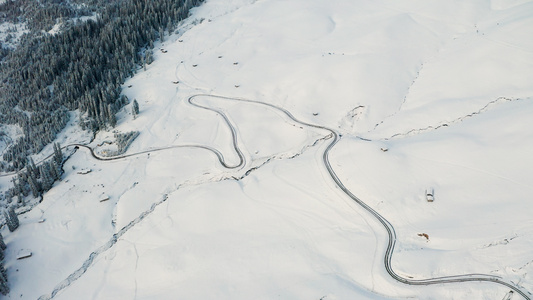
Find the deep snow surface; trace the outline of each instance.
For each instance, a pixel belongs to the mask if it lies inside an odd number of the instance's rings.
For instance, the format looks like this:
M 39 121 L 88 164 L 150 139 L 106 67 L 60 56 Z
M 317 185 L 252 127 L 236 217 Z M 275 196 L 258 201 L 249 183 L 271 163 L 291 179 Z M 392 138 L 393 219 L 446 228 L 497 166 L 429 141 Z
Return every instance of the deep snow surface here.
M 140 103 L 140 114 L 134 120 L 129 106 L 120 111 L 117 132 L 141 131 L 127 153 L 178 145 L 203 145 L 218 149 L 231 166 L 240 161 L 232 146 L 230 129 L 219 114 L 192 106 L 186 100 L 193 94 L 212 94 L 255 100 L 283 107 L 302 121 L 335 129 L 343 136 L 329 156 L 332 166 L 349 189 L 394 224 L 399 241 L 391 264 L 400 275 L 416 279 L 470 273 L 494 274 L 533 293 L 533 200 L 533 160 L 530 153 L 533 148 L 533 40 L 533 1 L 428 1 L 206 0 L 178 30 L 156 46 L 155 62 L 125 83 L 124 94 Z M 196 98 L 197 103 L 224 112 L 237 131 L 238 144 L 247 161 L 243 168 L 224 169 L 210 151 L 196 148 L 174 148 L 114 161 L 97 161 L 81 148 L 66 162 L 64 176 L 33 210 L 21 216 L 21 226 L 14 234 L 2 229 L 8 247 L 5 260 L 12 292 L 6 299 L 185 299 L 502 299 L 509 289 L 490 283 L 466 283 L 413 288 L 393 281 L 384 270 L 383 257 L 387 241 L 386 232 L 380 224 L 337 188 L 323 166 L 322 155 L 328 143 L 328 132 L 296 123 L 279 111 L 262 105 L 206 96 Z M 58 138 L 62 144 L 92 140 L 73 124 Z M 100 132 L 90 145 L 98 151 L 102 142 L 113 138 L 113 132 Z M 435 202 L 429 204 L 423 196 L 426 188 L 435 188 Z M 34 255 L 24 260 L 14 259 L 20 249 L 29 249 Z

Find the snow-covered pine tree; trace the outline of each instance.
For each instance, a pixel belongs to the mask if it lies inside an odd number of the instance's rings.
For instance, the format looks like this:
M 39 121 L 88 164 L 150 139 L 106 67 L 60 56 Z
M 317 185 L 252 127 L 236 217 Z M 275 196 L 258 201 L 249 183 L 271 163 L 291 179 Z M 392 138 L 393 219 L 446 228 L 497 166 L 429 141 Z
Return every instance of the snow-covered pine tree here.
M 111 104 L 109 104 L 107 105 L 108 117 L 108 123 L 113 127 L 115 127 L 117 122 L 117 120 Z
M 27 190 L 28 176 L 29 170 L 25 171 L 27 172 L 20 172 L 17 176 L 17 185 L 14 184 L 14 189 L 17 195 L 18 194 L 24 196 L 26 196 L 28 192 Z
M 38 171 L 36 166 L 32 158 L 30 156 L 29 161 L 29 163 L 27 168 L 27 172 L 29 177 L 33 177 L 35 179 L 39 176 Z
M 3 250 L 5 250 L 7 247 L 4 241 L 2 234 L 0 232 L 0 248 Z
M 54 169 L 56 175 L 55 180 L 59 180 L 61 176 L 62 172 L 62 169 L 59 164 L 58 164 L 54 161 L 52 161 L 51 164 L 51 168 Z
M 21 176 L 19 173 L 18 177 L 18 181 L 17 182 L 16 178 L 12 178 L 12 180 L 11 180 L 13 184 L 13 190 L 14 194 L 18 194 L 22 193 L 23 190 L 21 184 Z
M 6 220 L 6 225 L 7 223 L 8 228 L 11 232 L 15 231 L 19 226 L 19 220 L 17 215 L 15 211 L 13 206 L 9 206 L 7 210 L 4 210 L 4 216 Z
M 56 160 L 52 160 L 48 163 L 49 167 L 49 169 L 48 167 L 51 177 L 51 178 L 54 182 L 59 179 L 59 173 L 57 171 L 57 165 L 55 161 Z
M 135 119 L 139 112 L 139 108 L 138 103 L 136 99 L 133 100 L 132 109 L 132 114 L 134 118 Z
M 18 194 L 17 197 L 18 204 L 19 203 L 23 206 L 27 205 L 26 204 L 24 200 L 24 198 L 22 194 Z
M 7 280 L 7 273 L 3 264 L 3 260 L 1 263 L 0 261 L 0 293 L 4 295 L 6 295 L 10 292 Z
M 145 53 L 145 60 L 146 64 L 150 65 L 154 60 L 152 50 L 146 50 Z
M 60 144 L 56 142 L 55 144 L 54 142 L 54 158 L 55 162 L 59 165 L 62 163 L 63 159 L 63 155 L 61 149 Z
M 49 169 L 49 167 L 48 163 L 44 162 L 45 163 L 42 163 L 40 167 L 41 179 L 42 187 L 44 191 L 48 191 L 52 186 L 53 182 Z
M 28 179 L 28 182 L 33 195 L 36 198 L 40 196 L 41 195 L 39 186 L 37 180 L 30 176 Z
M 2 266 L 0 268 L 0 274 L 2 274 L 6 279 L 7 282 L 7 271 L 3 265 L 3 261 L 2 263 Z

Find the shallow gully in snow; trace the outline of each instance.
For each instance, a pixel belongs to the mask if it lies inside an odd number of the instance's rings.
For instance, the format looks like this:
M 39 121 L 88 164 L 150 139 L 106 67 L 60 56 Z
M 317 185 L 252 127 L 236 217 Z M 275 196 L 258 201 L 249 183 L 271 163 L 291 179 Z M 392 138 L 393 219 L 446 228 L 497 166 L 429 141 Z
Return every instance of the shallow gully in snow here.
M 496 99 L 491 101 L 477 111 L 471 113 L 457 118 L 448 122 L 442 123 L 436 126 L 428 126 L 424 128 L 412 129 L 406 132 L 393 134 L 392 136 L 382 139 L 385 140 L 389 140 L 398 137 L 407 136 L 412 135 L 431 130 L 434 130 L 449 126 L 451 124 L 461 122 L 468 118 L 469 118 L 482 113 L 488 110 L 492 106 L 498 103 L 502 102 L 506 102 L 522 100 L 521 98 L 514 98 L 500 97 Z M 377 123 L 376 127 L 379 125 Z

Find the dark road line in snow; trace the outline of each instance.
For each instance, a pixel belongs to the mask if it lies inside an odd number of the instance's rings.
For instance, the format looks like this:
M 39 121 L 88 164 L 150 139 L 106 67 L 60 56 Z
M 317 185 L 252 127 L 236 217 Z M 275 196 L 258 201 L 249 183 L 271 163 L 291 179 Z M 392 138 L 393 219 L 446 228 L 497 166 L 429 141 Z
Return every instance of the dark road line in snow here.
M 175 148 L 186 147 L 205 149 L 217 155 L 219 161 L 225 168 L 234 169 L 245 166 L 246 162 L 244 155 L 238 147 L 236 129 L 225 114 L 219 110 L 197 104 L 193 100 L 198 97 L 205 97 L 252 103 L 269 107 L 282 112 L 293 121 L 299 124 L 313 128 L 328 131 L 333 138 L 322 154 L 323 162 L 327 172 L 335 183 L 343 192 L 380 222 L 386 230 L 388 237 L 388 243 L 383 260 L 386 271 L 392 278 L 401 283 L 414 286 L 419 285 L 423 286 L 439 284 L 474 282 L 492 282 L 509 288 L 527 300 L 532 300 L 529 296 L 517 286 L 507 282 L 496 276 L 484 274 L 470 274 L 421 279 L 408 279 L 399 275 L 393 270 L 391 262 L 397 238 L 395 230 L 391 223 L 371 207 L 352 193 L 342 182 L 333 169 L 329 161 L 329 154 L 340 139 L 340 135 L 334 130 L 327 127 L 313 124 L 298 120 L 294 115 L 284 108 L 272 104 L 246 99 L 206 94 L 196 94 L 188 98 L 188 102 L 192 105 L 199 108 L 212 111 L 220 115 L 231 129 L 233 146 L 240 159 L 239 165 L 229 167 L 225 162 L 223 155 L 217 150 L 211 147 L 196 145 L 183 145 L 147 150 L 141 152 L 114 157 L 101 157 L 96 155 L 91 147 L 79 144 L 68 145 L 63 147 L 77 146 L 87 148 L 95 159 L 105 161 L 121 159 L 147 153 Z M 83 275 L 92 264 L 95 258 L 115 245 L 121 236 L 155 210 L 155 208 L 167 200 L 169 196 L 165 195 L 162 200 L 154 204 L 148 209 L 115 234 L 108 242 L 92 252 L 82 266 L 57 285 L 51 293 L 40 297 L 39 300 L 48 300 L 54 298 L 57 293 L 69 286 Z
M 129 154 L 117 156 L 107 157 L 97 155 L 91 147 L 86 145 L 80 144 L 71 144 L 62 147 L 62 148 L 73 147 L 82 147 L 90 151 L 91 156 L 96 159 L 102 161 L 106 161 L 117 160 L 145 154 L 173 149 L 182 148 L 195 148 L 207 150 L 213 153 L 217 156 L 218 160 L 222 166 L 228 169 L 233 169 L 241 167 L 244 165 L 244 161 L 243 157 L 240 157 L 240 162 L 236 165 L 228 165 L 226 162 L 224 157 L 221 152 L 214 148 L 206 146 L 200 145 L 179 145 L 157 148 L 151 149 Z M 242 155 L 237 146 L 236 150 L 239 155 Z
M 61 148 L 74 147 L 80 147 L 88 150 L 93 158 L 102 161 L 106 161 L 117 160 L 148 153 L 178 148 L 193 148 L 204 149 L 210 151 L 216 155 L 221 165 L 228 169 L 236 169 L 244 166 L 246 161 L 244 156 L 237 143 L 237 137 L 235 129 L 227 117 L 223 112 L 196 104 L 192 102 L 195 96 L 189 97 L 189 103 L 194 106 L 204 109 L 211 110 L 222 116 L 232 133 L 232 139 L 233 147 L 239 157 L 239 163 L 233 166 L 226 163 L 223 155 L 217 149 L 206 146 L 198 145 L 179 145 L 147 150 L 135 153 L 112 157 L 104 157 L 97 155 L 91 147 L 81 144 L 72 144 L 64 146 Z M 83 262 L 82 266 L 72 273 L 65 279 L 55 286 L 52 292 L 48 294 L 40 296 L 37 300 L 48 300 L 53 298 L 61 291 L 68 287 L 85 273 L 99 255 L 108 250 L 115 245 L 119 238 L 123 236 L 128 231 L 155 210 L 156 207 L 163 203 L 168 199 L 168 195 L 164 195 L 163 199 L 151 205 L 150 209 L 146 210 L 112 236 L 110 240 L 91 253 L 87 259 Z
M 518 287 L 501 279 L 500 277 L 484 274 L 472 274 L 445 276 L 436 278 L 418 279 L 408 279 L 399 275 L 393 270 L 391 262 L 394 249 L 397 239 L 395 230 L 391 223 L 380 214 L 363 201 L 353 194 L 341 181 L 333 169 L 329 161 L 329 153 L 340 139 L 339 134 L 334 130 L 327 127 L 304 122 L 299 120 L 291 113 L 287 110 L 272 104 L 246 99 L 213 95 L 205 94 L 193 95 L 192 97 L 202 96 L 223 99 L 259 104 L 273 108 L 282 112 L 295 122 L 305 126 L 329 131 L 333 138 L 323 154 L 323 161 L 327 171 L 337 186 L 349 197 L 373 216 L 385 227 L 388 237 L 388 242 L 384 258 L 384 265 L 387 272 L 392 278 L 401 283 L 409 285 L 428 285 L 452 283 L 471 282 L 493 282 L 507 287 L 511 289 L 522 296 L 527 300 L 532 300 L 527 294 Z M 480 111 L 482 111 L 488 107 L 490 103 Z

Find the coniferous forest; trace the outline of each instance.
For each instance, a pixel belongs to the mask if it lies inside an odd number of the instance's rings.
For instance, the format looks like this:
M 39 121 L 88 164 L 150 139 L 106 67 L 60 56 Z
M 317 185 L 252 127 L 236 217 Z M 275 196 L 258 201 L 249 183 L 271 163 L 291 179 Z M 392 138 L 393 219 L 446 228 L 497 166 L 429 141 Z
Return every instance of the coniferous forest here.
M 199 4 L 201 0 L 114 0 L 65 1 L 55 0 L 34 1 L 30 0 L 8 0 L 0 5 L 0 22 L 8 21 L 14 23 L 25 22 L 30 31 L 22 37 L 18 46 L 12 50 L 3 49 L 0 64 L 0 124 L 19 124 L 24 136 L 17 140 L 4 152 L 0 166 L 0 171 L 11 171 L 23 169 L 29 163 L 28 156 L 38 152 L 53 141 L 57 133 L 64 128 L 68 120 L 68 111 L 79 109 L 82 117 L 79 121 L 81 126 L 94 131 L 108 127 L 113 127 L 116 123 L 115 113 L 130 100 L 121 95 L 121 84 L 142 65 L 149 62 L 153 42 L 163 37 L 164 33 L 175 30 L 178 22 L 188 16 L 189 9 Z M 47 33 L 54 25 L 61 23 L 61 30 L 54 34 Z M 84 20 L 81 16 L 95 16 Z
M 16 230 L 19 225 L 15 207 L 25 206 L 24 198 L 31 195 L 37 199 L 54 184 L 61 176 L 64 159 L 60 144 L 54 143 L 54 153 L 49 160 L 36 164 L 30 157 L 54 141 L 55 137 L 66 125 L 69 120 L 69 111 L 79 110 L 79 123 L 82 128 L 94 131 L 114 127 L 116 123 L 115 113 L 130 101 L 121 92 L 121 85 L 140 68 L 152 61 L 153 42 L 176 29 L 179 22 L 188 16 L 190 9 L 199 4 L 202 0 L 40 0 L 7 0 L 0 4 L 0 23 L 23 24 L 27 30 L 20 38 L 15 47 L 7 47 L 3 43 L 13 40 L 10 33 L 0 47 L 0 125 L 17 125 L 24 133 L 16 140 L 9 140 L 0 160 L 0 172 L 19 171 L 12 181 L 12 186 L 2 198 L 4 220 L 10 231 Z M 5 294 L 9 292 L 6 273 L 2 261 L 5 245 L 0 234 L 0 293 Z M 130 143 L 134 133 L 120 135 L 125 144 Z M 5 138 L 6 134 L 0 130 L 0 138 Z

